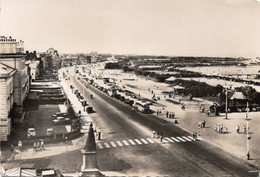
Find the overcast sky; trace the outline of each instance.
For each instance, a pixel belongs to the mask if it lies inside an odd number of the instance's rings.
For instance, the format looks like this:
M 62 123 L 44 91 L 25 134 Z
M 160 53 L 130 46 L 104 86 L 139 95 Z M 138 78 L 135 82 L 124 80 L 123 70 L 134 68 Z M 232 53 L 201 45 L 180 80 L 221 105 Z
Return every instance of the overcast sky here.
M 127 54 L 142 54 L 196 56 L 224 56 L 243 57 L 260 56 L 260 3 L 255 0 L 0 0 L 1 5 L 0 26 L 1 35 L 12 36 L 17 39 L 21 39 L 25 41 L 25 49 L 30 50 L 45 51 L 50 47 L 57 49 L 60 53 L 85 52 L 96 51 L 102 53 Z

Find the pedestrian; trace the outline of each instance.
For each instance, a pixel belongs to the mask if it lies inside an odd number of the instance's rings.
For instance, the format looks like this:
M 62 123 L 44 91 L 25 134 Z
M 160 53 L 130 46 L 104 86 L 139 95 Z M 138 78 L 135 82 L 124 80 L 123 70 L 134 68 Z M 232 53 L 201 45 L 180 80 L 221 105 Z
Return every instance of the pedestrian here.
M 152 138 L 155 138 L 156 136 L 156 132 L 154 130 L 152 133 Z
M 246 135 L 246 126 L 243 126 L 243 131 Z
M 22 141 L 19 140 L 18 143 L 18 148 L 21 152 L 22 148 Z
M 11 146 L 11 152 L 14 152 L 14 147 L 12 143 Z
M 237 133 L 239 133 L 240 129 L 240 126 L 238 124 L 236 128 Z
M 168 118 L 169 114 L 168 110 L 166 113 L 166 118 Z
M 215 129 L 214 129 L 217 133 L 217 127 L 218 127 L 216 123 L 215 125 Z
M 34 141 L 33 146 L 34 151 L 37 151 L 37 148 L 36 150 L 37 146 L 37 143 L 35 142 Z
M 197 133 L 195 131 L 193 134 L 193 139 L 196 140 L 197 140 Z
M 40 150 L 40 142 L 38 141 L 36 145 L 36 149 L 39 150 Z
M 207 121 L 203 120 L 203 128 L 205 128 L 206 122 Z
M 157 132 L 157 137 L 159 140 L 160 136 L 160 132 Z
M 41 149 L 41 150 L 45 150 L 44 145 L 43 138 L 40 143 Z
M 161 131 L 160 136 L 160 143 L 163 143 L 163 133 Z

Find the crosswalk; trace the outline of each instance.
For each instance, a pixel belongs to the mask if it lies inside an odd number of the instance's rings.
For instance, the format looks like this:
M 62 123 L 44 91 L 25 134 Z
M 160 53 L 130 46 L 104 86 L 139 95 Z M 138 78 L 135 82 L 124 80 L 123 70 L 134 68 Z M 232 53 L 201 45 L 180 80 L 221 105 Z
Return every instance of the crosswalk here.
M 97 145 L 97 149 L 101 149 L 99 150 L 105 149 L 121 147 L 126 146 L 130 146 L 145 145 L 149 144 L 160 143 L 160 141 L 159 139 L 145 138 L 141 138 L 139 139 L 132 139 L 116 141 L 106 142 L 98 142 Z M 164 137 L 163 139 L 163 143 L 181 143 L 192 142 L 196 141 L 193 137 L 189 136 L 179 136 L 177 137 Z

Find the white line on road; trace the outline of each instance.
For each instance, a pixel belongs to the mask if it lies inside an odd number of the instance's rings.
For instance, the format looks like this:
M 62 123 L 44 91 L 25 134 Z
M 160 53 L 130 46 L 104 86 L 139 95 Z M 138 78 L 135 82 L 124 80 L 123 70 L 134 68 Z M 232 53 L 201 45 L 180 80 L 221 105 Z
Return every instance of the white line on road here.
M 106 148 L 110 148 L 109 144 L 108 143 L 104 143 L 104 144 Z
M 119 141 L 115 141 L 117 142 L 119 146 L 123 146 L 121 142 Z
M 177 142 L 181 142 L 179 140 L 173 137 L 170 138 Z
M 182 138 L 188 141 L 193 141 L 188 138 L 184 136 L 182 136 Z
M 138 139 L 134 139 L 139 145 L 142 144 Z
M 101 143 L 99 143 L 97 144 L 99 149 L 103 149 L 104 148 Z
M 115 143 L 114 142 L 110 142 L 113 147 L 117 147 Z
M 137 145 L 136 144 L 133 140 L 129 139 L 128 141 L 133 145 Z
M 185 140 L 180 137 L 176 137 L 183 142 L 186 142 L 186 140 Z
M 143 143 L 144 141 L 144 144 L 150 144 L 144 139 L 140 139 Z
M 173 143 L 174 141 L 167 137 L 165 137 L 165 141 L 166 140 L 170 142 Z
M 129 145 L 127 141 L 126 140 L 122 140 L 125 145 L 128 146 Z
M 150 139 L 151 138 L 146 138 L 150 143 L 154 143 L 155 142 Z
M 195 139 L 193 137 L 189 136 L 188 136 L 191 140 L 195 141 Z

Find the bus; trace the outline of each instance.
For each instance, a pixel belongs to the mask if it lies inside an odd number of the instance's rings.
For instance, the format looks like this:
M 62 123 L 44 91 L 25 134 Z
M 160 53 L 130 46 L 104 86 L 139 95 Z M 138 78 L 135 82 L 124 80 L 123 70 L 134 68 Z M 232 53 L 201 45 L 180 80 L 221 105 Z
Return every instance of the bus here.
M 136 101 L 136 103 L 134 105 L 137 110 L 143 113 L 149 113 L 151 111 L 150 108 L 149 103 L 148 102 Z

